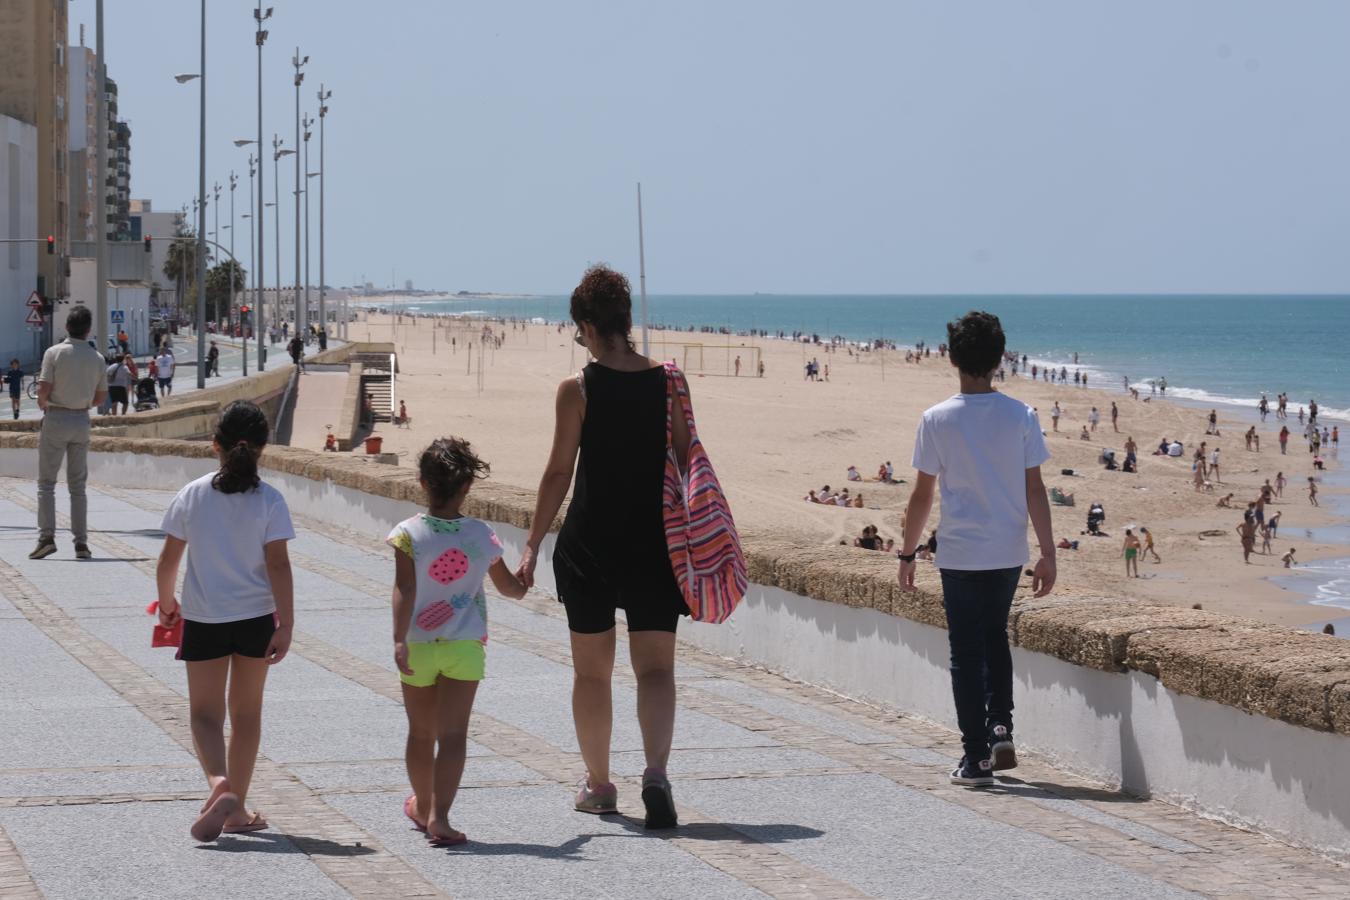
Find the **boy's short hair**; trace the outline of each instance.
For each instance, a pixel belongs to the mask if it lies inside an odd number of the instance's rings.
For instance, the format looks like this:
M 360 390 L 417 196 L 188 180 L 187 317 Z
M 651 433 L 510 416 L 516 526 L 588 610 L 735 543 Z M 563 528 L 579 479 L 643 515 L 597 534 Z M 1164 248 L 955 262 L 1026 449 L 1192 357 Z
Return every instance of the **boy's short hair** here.
M 959 319 L 947 324 L 949 351 L 950 357 L 959 370 L 973 377 L 986 377 L 1001 364 L 1006 347 L 1006 339 L 998 316 L 982 311 L 971 311 Z

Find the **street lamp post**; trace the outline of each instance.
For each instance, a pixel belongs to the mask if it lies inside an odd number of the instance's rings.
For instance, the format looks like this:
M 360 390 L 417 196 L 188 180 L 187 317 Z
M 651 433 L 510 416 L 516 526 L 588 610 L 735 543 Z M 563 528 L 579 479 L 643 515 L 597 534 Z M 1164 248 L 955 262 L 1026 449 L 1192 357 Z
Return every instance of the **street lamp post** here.
M 255 278 L 256 291 L 254 301 L 255 328 L 258 333 L 258 371 L 264 371 L 266 351 L 264 344 L 266 328 L 266 322 L 261 295 L 264 284 L 264 200 L 263 169 L 261 156 L 263 145 L 263 126 L 262 49 L 269 32 L 263 28 L 263 23 L 273 15 L 273 7 L 268 7 L 264 13 L 260 2 L 254 12 L 256 24 L 257 68 L 257 132 L 256 145 L 258 150 L 257 171 L 257 268 Z
M 303 335 L 308 336 L 308 307 L 304 308 L 302 316 L 300 312 L 301 232 L 300 192 L 306 186 L 301 174 L 301 158 L 297 153 L 295 179 L 295 301 L 297 309 L 297 329 L 304 329 Z M 300 87 L 303 81 L 304 75 L 302 68 L 308 61 L 308 56 L 301 58 L 298 46 L 292 61 L 295 70 L 294 81 L 296 101 L 295 112 L 296 134 L 295 146 L 299 149 L 301 138 Z
M 255 330 L 261 328 L 261 317 L 258 300 L 259 276 L 257 269 L 256 247 L 254 243 L 255 229 L 254 199 L 252 190 L 258 166 L 256 158 L 250 152 L 249 161 L 250 191 L 249 190 L 250 212 L 241 216 L 249 219 L 250 225 L 250 256 L 252 295 L 252 303 L 253 319 Z M 258 357 L 258 371 L 262 372 L 263 356 L 263 349 L 260 345 Z
M 308 335 L 308 317 L 310 306 L 310 271 L 309 267 L 311 242 L 310 235 L 310 193 L 308 187 L 309 179 L 314 175 L 309 171 L 308 146 L 312 134 L 311 130 L 314 120 L 306 115 L 302 120 L 304 145 L 303 150 L 305 177 L 303 185 L 305 193 L 304 204 L 304 305 L 306 312 L 306 335 Z M 319 324 L 323 328 L 322 317 Z
M 236 173 L 232 170 L 229 176 L 230 206 L 230 254 L 233 261 L 234 257 L 235 214 L 234 197 L 238 181 Z M 247 378 L 248 372 L 247 364 L 248 338 L 246 333 L 242 313 L 239 317 L 239 324 L 241 344 L 241 375 Z M 236 306 L 234 276 L 238 268 L 232 267 L 229 273 L 230 310 L 232 316 Z
M 281 148 L 282 141 L 275 133 L 272 144 L 274 152 L 274 202 L 270 205 L 274 206 L 274 233 L 276 268 L 276 293 L 274 311 L 274 321 L 279 322 L 283 321 L 281 310 L 281 281 L 280 258 L 279 205 L 279 161 L 283 156 L 291 154 L 293 150 Z
M 198 292 L 196 321 L 197 341 L 197 389 L 205 389 L 205 360 L 206 356 L 205 325 L 205 298 L 206 242 L 204 231 L 206 192 L 206 1 L 200 0 L 200 72 L 193 74 L 179 74 L 174 77 L 181 84 L 195 79 L 199 80 L 199 168 L 198 215 L 196 263 Z
M 331 90 L 325 91 L 323 83 L 318 91 L 319 111 L 319 125 L 320 147 L 319 156 L 320 160 L 319 173 L 320 206 L 319 213 L 319 304 L 321 328 L 326 329 L 327 322 L 326 313 L 325 249 L 324 228 L 325 221 L 324 210 L 324 127 L 327 110 L 327 101 L 331 96 Z M 339 332 L 343 340 L 347 339 L 345 314 Z

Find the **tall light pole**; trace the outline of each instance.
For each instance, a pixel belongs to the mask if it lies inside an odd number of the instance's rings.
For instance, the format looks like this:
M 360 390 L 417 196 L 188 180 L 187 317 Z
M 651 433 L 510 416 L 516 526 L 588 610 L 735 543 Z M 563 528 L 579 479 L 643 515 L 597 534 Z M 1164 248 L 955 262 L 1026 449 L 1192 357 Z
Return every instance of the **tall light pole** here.
M 238 181 L 236 173 L 232 170 L 229 176 L 230 206 L 230 251 L 231 261 L 235 260 L 234 236 L 236 228 L 235 223 L 234 197 Z M 244 325 L 242 313 L 239 315 L 239 322 L 241 345 L 241 375 L 247 378 L 248 372 L 247 364 L 248 338 Z M 234 282 L 234 275 L 237 271 L 237 261 L 229 271 L 228 276 L 230 303 L 230 314 L 233 315 L 236 305 Z
M 260 2 L 254 12 L 256 24 L 257 68 L 257 132 L 256 145 L 258 150 L 257 173 L 257 211 L 256 218 L 257 228 L 256 291 L 254 299 L 255 325 L 258 336 L 258 371 L 264 371 L 266 350 L 264 344 L 266 329 L 266 322 L 261 295 L 264 283 L 264 200 L 263 169 L 261 157 L 263 145 L 263 128 L 262 49 L 269 32 L 263 28 L 263 23 L 273 15 L 273 7 L 268 7 L 264 13 Z
M 199 80 L 199 173 L 197 242 L 196 259 L 197 281 L 197 310 L 195 327 L 197 332 L 197 388 L 203 390 L 205 386 L 205 298 L 206 242 L 204 235 L 206 191 L 206 1 L 200 0 L 200 72 L 195 74 L 179 74 L 174 77 L 181 84 L 195 79 Z
M 250 223 L 250 277 L 252 288 L 252 308 L 255 331 L 260 328 L 261 318 L 259 309 L 258 296 L 259 275 L 257 271 L 256 244 L 254 244 L 255 222 L 253 190 L 254 180 L 258 170 L 257 160 L 251 152 L 248 160 L 249 166 L 250 188 L 249 192 L 250 206 L 250 212 L 241 216 L 248 218 Z M 258 357 L 258 371 L 262 371 L 263 357 L 262 347 L 260 345 Z M 244 341 L 247 347 L 247 336 Z
M 107 301 L 107 186 L 107 111 L 106 70 L 104 56 L 104 15 L 103 0 L 96 0 L 96 79 L 98 96 L 95 107 L 96 119 L 96 183 L 99 187 L 98 192 L 96 240 L 96 261 L 95 332 L 101 354 L 107 343 L 105 337 L 109 332 L 110 327 Z M 55 293 L 57 285 L 50 285 L 48 289 Z
M 318 92 L 319 110 L 320 161 L 319 172 L 320 208 L 319 213 L 319 278 L 320 282 L 319 295 L 319 307 L 321 328 L 326 329 L 327 322 L 326 313 L 326 287 L 324 262 L 325 256 L 324 223 L 324 123 L 328 109 L 326 104 L 332 93 L 330 89 L 326 91 L 322 82 Z M 344 316 L 342 326 L 339 330 L 342 338 L 346 340 L 346 321 Z
M 297 328 L 304 329 L 303 333 L 307 338 L 308 330 L 308 310 L 306 306 L 301 316 L 300 311 L 301 241 L 301 225 L 300 192 L 306 187 L 301 172 L 301 159 L 298 153 L 296 160 L 295 185 L 295 302 L 297 310 Z M 303 81 L 304 75 L 302 68 L 308 62 L 309 56 L 302 57 L 297 46 L 292 62 L 295 69 L 294 81 L 296 102 L 295 111 L 296 134 L 295 145 L 299 149 L 301 138 L 300 87 Z
M 214 217 L 214 227 L 210 237 L 212 241 L 219 244 L 219 225 L 221 185 L 217 182 L 213 185 Z M 214 309 L 215 314 L 215 320 L 218 328 L 221 317 L 219 309 Z M 203 283 L 203 295 L 205 292 L 205 283 Z
M 274 209 L 274 233 L 276 268 L 276 293 L 274 311 L 274 321 L 284 321 L 281 311 L 281 275 L 280 264 L 279 199 L 279 159 L 296 151 L 282 148 L 282 140 L 275 133 L 272 144 L 274 153 L 274 201 L 272 205 Z
M 308 318 L 310 306 L 310 252 L 311 246 L 310 231 L 310 193 L 308 187 L 309 179 L 314 175 L 309 170 L 308 147 L 312 134 L 311 130 L 314 120 L 306 115 L 302 120 L 304 145 L 303 150 L 305 177 L 303 186 L 305 191 L 304 204 L 304 305 L 306 313 L 306 325 L 308 326 Z M 320 328 L 323 323 L 321 319 Z

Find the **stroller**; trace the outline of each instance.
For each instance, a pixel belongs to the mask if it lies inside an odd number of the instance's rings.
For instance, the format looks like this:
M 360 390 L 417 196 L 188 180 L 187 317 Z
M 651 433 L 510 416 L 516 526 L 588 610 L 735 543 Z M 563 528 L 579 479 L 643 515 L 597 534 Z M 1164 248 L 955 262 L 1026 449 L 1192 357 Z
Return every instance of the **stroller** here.
M 147 376 L 141 378 L 136 382 L 134 408 L 138 412 L 158 408 L 159 404 L 156 392 L 156 383 L 154 378 Z
M 1094 536 L 1102 536 L 1102 532 L 1100 527 L 1106 518 L 1104 508 L 1100 502 L 1094 502 L 1089 509 L 1087 516 L 1087 534 Z

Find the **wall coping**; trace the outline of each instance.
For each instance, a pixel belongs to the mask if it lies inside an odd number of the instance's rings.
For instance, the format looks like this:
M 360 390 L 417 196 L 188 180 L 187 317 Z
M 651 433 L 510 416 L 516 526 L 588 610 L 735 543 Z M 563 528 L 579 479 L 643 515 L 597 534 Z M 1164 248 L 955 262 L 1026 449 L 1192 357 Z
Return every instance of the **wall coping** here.
M 1034 599 L 1020 590 L 1009 620 L 1010 641 L 1018 647 L 1105 672 L 1137 671 L 1154 676 L 1171 690 L 1317 731 L 1350 735 L 1350 643 L 1331 636 L 1202 611 L 1104 597 Z M 749 534 L 742 538 L 751 582 L 849 607 L 864 608 L 942 628 L 946 626 L 940 592 L 935 585 L 923 585 L 911 594 L 900 590 L 891 558 L 855 548 L 800 545 L 770 537 Z M 424 503 L 416 471 L 285 446 L 268 446 L 261 461 L 265 468 L 400 501 Z M 469 494 L 464 511 L 469 515 L 529 530 L 533 516 L 534 491 L 488 481 L 479 482 Z M 214 454 L 209 444 L 182 440 L 110 437 L 94 434 L 90 451 L 210 459 Z M 0 432 L 0 449 L 37 449 L 37 434 Z M 560 517 L 549 528 L 560 527 Z

